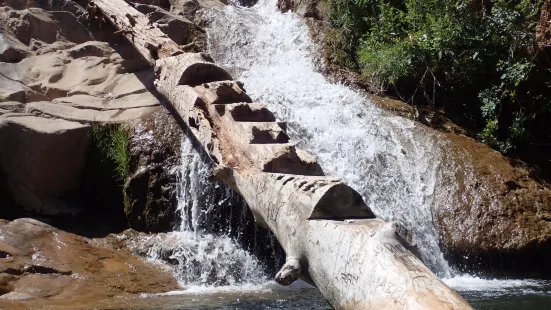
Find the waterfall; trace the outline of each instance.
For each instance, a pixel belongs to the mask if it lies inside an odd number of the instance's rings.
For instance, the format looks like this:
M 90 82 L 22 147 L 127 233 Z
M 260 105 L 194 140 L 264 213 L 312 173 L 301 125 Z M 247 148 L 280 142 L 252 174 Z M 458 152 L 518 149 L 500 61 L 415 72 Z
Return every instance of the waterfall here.
M 271 263 L 280 256 L 274 252 L 276 240 L 270 235 L 256 235 L 256 230 L 252 234 L 246 230 L 254 225 L 245 203 L 227 187 L 213 179 L 210 164 L 192 147 L 191 143 L 185 136 L 182 141 L 181 165 L 178 204 L 178 213 L 182 219 L 179 229 L 170 233 L 153 235 L 132 241 L 131 248 L 136 252 L 145 254 L 150 260 L 168 262 L 176 278 L 186 290 L 208 289 L 216 287 L 228 287 L 233 290 L 246 289 L 258 290 L 268 282 L 266 270 L 270 269 L 261 262 L 259 250 L 267 251 Z M 237 240 L 241 238 L 250 241 L 250 249 L 246 249 Z M 276 265 L 281 263 L 276 261 Z
M 452 272 L 439 247 L 438 234 L 432 219 L 433 193 L 438 186 L 443 146 L 436 135 L 409 120 L 395 116 L 380 109 L 367 99 L 345 86 L 328 82 L 323 75 L 317 72 L 315 67 L 316 49 L 309 36 L 308 28 L 300 18 L 292 13 L 281 14 L 276 8 L 276 0 L 262 0 L 252 8 L 233 6 L 211 11 L 207 17 L 210 25 L 208 31 L 210 52 L 217 63 L 227 69 L 235 78 L 244 82 L 247 92 L 255 101 L 263 103 L 281 120 L 289 123 L 289 135 L 302 148 L 315 155 L 327 174 L 340 177 L 362 194 L 365 200 L 378 217 L 399 223 L 412 231 L 414 243 L 420 251 L 423 261 L 441 277 L 450 277 Z

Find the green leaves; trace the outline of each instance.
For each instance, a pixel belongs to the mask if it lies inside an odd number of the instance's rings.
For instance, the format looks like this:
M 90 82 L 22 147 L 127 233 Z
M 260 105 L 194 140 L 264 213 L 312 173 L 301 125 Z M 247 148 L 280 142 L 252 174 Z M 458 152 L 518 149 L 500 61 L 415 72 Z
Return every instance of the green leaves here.
M 539 17 L 542 1 L 518 0 L 492 0 L 488 2 L 439 0 L 331 0 L 331 19 L 336 32 L 333 42 L 335 50 L 340 51 L 340 63 L 360 70 L 364 79 L 376 92 L 391 89 L 403 98 L 418 97 L 417 101 L 444 107 L 448 111 L 464 115 L 476 121 L 475 125 L 480 129 L 480 139 L 504 152 L 513 151 L 518 144 L 530 138 L 526 127 L 551 114 L 551 92 L 543 76 L 549 77 L 551 73 L 542 74 L 538 64 L 535 30 Z
M 130 161 L 129 150 L 130 137 L 128 132 L 120 125 L 94 125 L 92 128 L 92 138 L 93 142 L 105 158 L 113 163 L 115 168 L 116 178 L 121 184 L 125 183 L 129 175 L 129 165 Z

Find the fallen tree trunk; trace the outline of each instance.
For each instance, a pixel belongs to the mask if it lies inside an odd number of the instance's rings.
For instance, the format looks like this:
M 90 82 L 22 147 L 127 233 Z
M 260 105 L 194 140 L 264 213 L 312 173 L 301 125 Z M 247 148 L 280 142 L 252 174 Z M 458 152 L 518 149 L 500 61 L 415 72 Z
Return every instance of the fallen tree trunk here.
M 112 1 L 106 0 L 90 1 L 87 9 L 91 18 L 102 18 L 112 24 L 118 30 L 117 34 L 124 35 L 134 46 L 143 57 L 153 66 L 157 59 L 175 55 L 182 52 L 177 44 L 173 41 L 158 28 L 151 24 L 146 16 L 135 9 L 123 0 Z
M 244 197 L 257 221 L 274 233 L 287 254 L 286 263 L 276 276 L 278 282 L 287 286 L 299 277 L 315 285 L 335 309 L 470 309 L 469 305 L 457 294 L 436 277 L 422 262 L 405 247 L 393 224 L 376 219 L 359 194 L 339 179 L 326 177 L 318 163 L 308 154 L 289 142 L 285 124 L 278 122 L 270 111 L 248 97 L 239 82 L 235 82 L 227 72 L 213 63 L 211 58 L 203 54 L 186 53 L 175 56 L 161 57 L 156 61 L 155 70 L 157 76 L 156 87 L 188 127 L 189 131 L 202 145 L 213 161 L 216 175 Z M 145 17 L 122 0 L 95 0 L 95 5 L 115 27 L 121 27 L 119 22 L 127 13 L 142 21 Z M 153 37 L 158 37 L 157 30 L 143 27 L 134 33 L 133 44 L 146 58 L 148 49 L 143 45 Z M 161 50 L 174 50 L 169 41 L 166 49 L 161 45 Z

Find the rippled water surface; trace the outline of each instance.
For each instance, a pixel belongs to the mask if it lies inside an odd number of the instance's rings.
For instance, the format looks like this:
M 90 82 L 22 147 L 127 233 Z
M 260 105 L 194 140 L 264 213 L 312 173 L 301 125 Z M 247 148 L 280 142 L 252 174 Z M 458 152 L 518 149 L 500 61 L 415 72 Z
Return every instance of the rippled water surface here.
M 289 288 L 282 287 L 274 283 L 270 283 L 259 286 L 211 288 L 195 288 L 181 292 L 173 292 L 168 294 L 143 296 L 128 300 L 120 300 L 112 301 L 109 307 L 113 308 L 130 308 L 140 310 L 212 309 L 277 309 L 300 310 L 327 310 L 331 309 L 317 290 L 300 281 Z M 518 280 L 504 281 L 493 280 L 487 281 L 474 278 L 454 279 L 457 291 L 466 298 L 475 309 L 484 310 L 498 309 L 511 310 L 515 309 L 522 310 L 551 309 L 551 302 L 550 283 Z

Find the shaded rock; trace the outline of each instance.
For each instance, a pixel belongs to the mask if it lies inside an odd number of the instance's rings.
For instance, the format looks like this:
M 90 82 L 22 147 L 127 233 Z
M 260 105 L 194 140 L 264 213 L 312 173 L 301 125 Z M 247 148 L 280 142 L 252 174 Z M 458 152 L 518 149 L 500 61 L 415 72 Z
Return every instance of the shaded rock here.
M 170 10 L 176 14 L 177 14 L 181 15 L 190 20 L 194 20 L 196 12 L 201 9 L 201 5 L 200 5 L 198 0 L 172 0 L 171 2 L 172 6 L 172 10 Z
M 101 246 L 97 242 L 65 232 L 35 220 L 22 218 L 11 222 L 0 222 L 0 239 L 4 245 L 12 248 L 13 255 L 8 258 L 0 258 L 0 288 L 4 287 L 4 292 L 0 292 L 0 300 L 9 301 L 14 304 L 8 304 L 10 309 L 15 306 L 25 306 L 30 308 L 63 306 L 68 305 L 79 308 L 92 306 L 101 300 L 115 295 L 122 296 L 126 294 L 149 293 L 159 293 L 177 289 L 178 285 L 175 280 L 163 267 L 150 264 L 125 252 L 110 250 Z
M 10 10 L 2 14 L 4 21 L 2 26 L 10 31 L 19 41 L 26 45 L 30 45 L 31 38 L 37 39 L 49 44 L 54 43 L 57 39 L 57 29 L 56 24 L 49 14 L 43 10 L 35 8 L 20 10 L 22 11 Z
M 171 12 L 176 14 L 181 15 L 192 21 L 198 21 L 197 16 L 199 14 L 196 14 L 199 10 L 204 9 L 221 8 L 230 3 L 226 0 L 170 0 L 171 4 Z M 199 22 L 197 25 L 202 26 Z
M 237 2 L 241 5 L 247 7 L 251 7 L 257 4 L 258 2 L 258 0 L 238 0 Z
M 92 41 L 86 43 L 80 44 L 72 48 L 67 51 L 70 56 L 74 59 L 86 57 L 110 57 L 114 52 L 112 48 L 107 43 L 103 42 Z
M 179 45 L 184 45 L 192 41 L 192 31 L 199 31 L 195 25 L 191 21 L 186 18 L 169 12 L 162 9 L 157 6 L 149 5 L 137 5 L 136 8 L 148 17 L 151 22 L 156 23 L 156 26 L 175 42 Z
M 294 12 L 303 17 L 309 17 L 317 19 L 326 19 L 326 17 L 328 10 L 326 1 L 322 0 L 278 0 L 277 6 L 282 12 L 286 12 L 290 11 Z
M 125 211 L 130 227 L 140 231 L 153 232 L 163 232 L 172 231 L 178 223 L 178 217 L 175 216 L 178 203 L 178 192 L 180 161 L 180 147 L 182 132 L 173 118 L 164 111 L 158 111 L 149 117 L 141 120 L 133 126 L 133 131 L 130 143 L 130 176 L 125 185 L 124 191 L 126 204 Z
M 6 111 L 18 113 L 23 112 L 24 106 L 24 104 L 19 102 L 13 101 L 8 101 L 4 102 L 0 102 L 0 109 Z
M 539 274 L 539 276 L 551 276 L 548 264 L 551 258 L 551 186 L 537 179 L 528 168 L 503 156 L 498 152 L 469 138 L 452 134 L 446 134 L 448 141 L 446 145 L 447 152 L 443 160 L 443 188 L 452 188 L 453 192 L 436 193 L 439 206 L 434 211 L 435 219 L 441 234 L 443 245 L 450 259 L 462 268 L 492 273 L 509 275 L 518 274 Z
M 89 40 L 92 40 L 92 36 L 86 27 L 84 27 L 75 15 L 66 11 L 59 11 L 47 12 L 39 8 L 32 8 L 21 10 L 15 10 L 8 7 L 0 8 L 0 27 L 23 44 L 29 46 L 32 39 L 38 40 L 50 45 L 58 40 L 62 40 L 75 43 L 82 43 Z
M 25 9 L 34 5 L 34 2 L 31 0 L 0 0 L 0 5 L 3 6 L 8 6 L 12 8 L 20 10 Z
M 171 4 L 170 5 L 170 0 L 131 0 L 128 2 L 136 3 L 134 4 L 139 4 L 155 6 L 161 7 L 167 9 L 169 9 Z
M 73 13 L 66 11 L 64 7 L 62 11 L 53 11 L 49 13 L 52 19 L 56 21 L 58 41 L 60 36 L 64 39 L 71 42 L 79 44 L 84 42 L 93 40 L 93 37 L 91 33 L 78 19 Z
M 78 187 L 81 170 L 84 165 L 86 152 L 89 141 L 90 127 L 73 122 L 29 116 L 21 116 L 13 115 L 5 118 L 0 123 L 0 165 L 6 176 L 7 183 L 16 202 L 27 210 L 39 214 L 46 214 L 73 213 L 77 211 L 60 200 L 61 197 Z
M 16 62 L 20 61 L 30 54 L 28 48 L 23 44 L 8 34 L 0 34 L 0 62 Z

